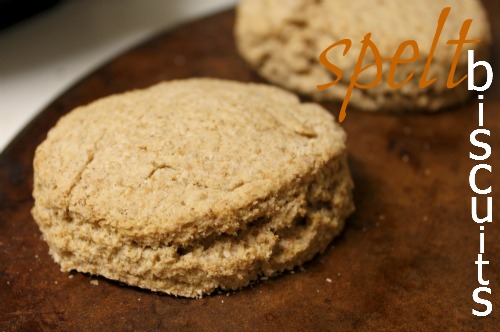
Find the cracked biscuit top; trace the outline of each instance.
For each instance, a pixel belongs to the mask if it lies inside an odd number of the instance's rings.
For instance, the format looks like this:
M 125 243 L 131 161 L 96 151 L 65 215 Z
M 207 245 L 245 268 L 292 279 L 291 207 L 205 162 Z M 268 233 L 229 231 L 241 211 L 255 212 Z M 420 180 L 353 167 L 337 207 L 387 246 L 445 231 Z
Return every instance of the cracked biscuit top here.
M 318 105 L 310 103 L 301 103 L 297 97 L 276 87 L 211 79 L 189 79 L 158 84 L 148 89 L 110 96 L 78 108 L 63 117 L 49 133 L 47 138 L 37 149 L 34 162 L 35 174 L 34 183 L 35 211 L 45 220 L 56 218 L 86 220 L 89 224 L 116 229 L 122 235 L 147 244 L 154 241 L 186 243 L 192 238 L 209 236 L 214 233 L 234 233 L 243 225 L 266 213 L 273 199 L 284 187 L 299 181 L 304 174 L 313 174 L 332 158 L 343 153 L 345 149 L 345 133 L 334 121 L 333 117 Z

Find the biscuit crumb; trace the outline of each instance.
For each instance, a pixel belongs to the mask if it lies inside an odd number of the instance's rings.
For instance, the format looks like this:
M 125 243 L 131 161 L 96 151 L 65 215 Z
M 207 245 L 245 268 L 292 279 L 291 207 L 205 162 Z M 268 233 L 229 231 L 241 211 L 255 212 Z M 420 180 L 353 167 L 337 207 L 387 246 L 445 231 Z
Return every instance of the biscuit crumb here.
M 98 286 L 98 280 L 91 280 L 90 283 L 91 284 L 95 286 Z
M 326 282 L 331 283 L 332 281 L 332 279 L 328 278 L 326 278 Z
M 73 278 L 73 275 L 69 274 L 71 275 L 68 275 L 68 278 L 71 279 Z

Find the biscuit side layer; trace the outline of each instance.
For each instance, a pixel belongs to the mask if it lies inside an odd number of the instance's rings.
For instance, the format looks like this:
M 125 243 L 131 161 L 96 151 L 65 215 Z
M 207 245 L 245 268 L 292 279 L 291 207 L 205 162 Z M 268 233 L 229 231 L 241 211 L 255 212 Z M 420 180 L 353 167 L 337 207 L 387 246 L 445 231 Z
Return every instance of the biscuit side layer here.
M 289 183 L 278 192 L 267 198 L 267 208 L 274 211 L 268 211 L 246 225 L 234 234 L 222 233 L 194 240 L 187 244 L 161 243 L 156 246 L 148 246 L 126 238 L 110 229 L 67 216 L 49 216 L 55 211 L 40 213 L 33 211 L 36 219 L 50 218 L 40 222 L 40 227 L 49 246 L 51 255 L 61 266 L 62 271 L 76 270 L 100 275 L 132 285 L 176 295 L 191 297 L 197 297 L 210 292 L 219 287 L 223 289 L 237 289 L 246 285 L 260 276 L 270 276 L 303 263 L 324 250 L 333 237 L 341 231 L 345 219 L 353 210 L 352 193 L 352 183 L 345 154 L 332 158 L 313 173 L 305 174 L 298 183 Z

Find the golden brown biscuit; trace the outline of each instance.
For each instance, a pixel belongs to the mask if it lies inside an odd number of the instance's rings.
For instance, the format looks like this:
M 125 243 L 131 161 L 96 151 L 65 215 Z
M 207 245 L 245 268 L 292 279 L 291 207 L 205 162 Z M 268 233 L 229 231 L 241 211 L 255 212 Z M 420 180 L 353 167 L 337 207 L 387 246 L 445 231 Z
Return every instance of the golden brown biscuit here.
M 218 289 L 237 289 L 262 276 L 269 276 L 303 263 L 324 250 L 333 237 L 341 231 L 346 217 L 353 211 L 352 184 L 346 159 L 345 133 L 334 121 L 333 117 L 317 104 L 300 102 L 297 97 L 276 87 L 212 79 L 189 79 L 158 84 L 147 89 L 110 96 L 74 110 L 60 120 L 37 150 L 34 162 L 34 190 L 35 206 L 32 212 L 49 246 L 51 254 L 63 271 L 75 270 L 100 275 L 132 285 L 182 296 L 195 297 Z

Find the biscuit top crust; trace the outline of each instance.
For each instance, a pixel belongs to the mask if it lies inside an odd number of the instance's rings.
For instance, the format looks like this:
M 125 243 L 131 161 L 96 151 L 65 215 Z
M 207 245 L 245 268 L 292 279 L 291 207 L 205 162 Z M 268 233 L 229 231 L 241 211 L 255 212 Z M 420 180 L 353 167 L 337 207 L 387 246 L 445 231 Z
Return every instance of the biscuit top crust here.
M 111 227 L 123 235 L 141 241 L 156 240 L 181 242 L 215 233 L 234 233 L 243 225 L 270 211 L 265 211 L 262 202 L 271 202 L 280 189 L 299 182 L 302 177 L 315 172 L 329 160 L 345 152 L 345 133 L 329 113 L 317 104 L 300 102 L 296 96 L 276 87 L 212 79 L 190 79 L 161 83 L 144 90 L 137 90 L 107 97 L 77 108 L 59 120 L 46 139 L 37 149 L 34 162 L 35 174 L 34 183 L 35 211 L 39 214 L 62 216 L 69 222 L 76 217 L 98 227 Z

